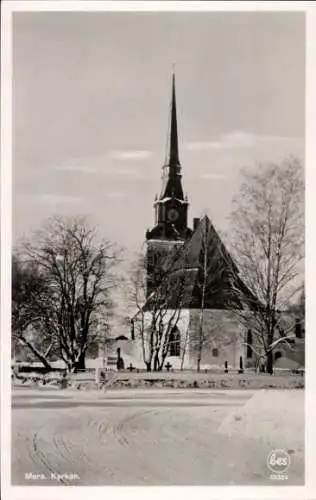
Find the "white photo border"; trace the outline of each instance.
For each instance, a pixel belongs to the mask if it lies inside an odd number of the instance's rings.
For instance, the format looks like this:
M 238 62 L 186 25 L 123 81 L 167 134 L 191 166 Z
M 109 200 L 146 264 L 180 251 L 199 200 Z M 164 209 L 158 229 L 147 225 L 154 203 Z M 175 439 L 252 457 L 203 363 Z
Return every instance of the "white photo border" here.
M 69 499 L 100 498 L 145 500 L 163 497 L 167 500 L 176 497 L 182 500 L 197 498 L 201 500 L 230 498 L 231 499 L 281 499 L 292 500 L 316 498 L 316 477 L 313 471 L 315 461 L 316 435 L 316 324 L 313 308 L 316 295 L 316 227 L 315 223 L 316 205 L 316 132 L 315 128 L 316 112 L 316 2 L 285 2 L 245 1 L 241 2 L 163 1 L 34 1 L 4 1 L 2 5 L 1 28 L 1 176 L 1 487 L 3 500 Z M 178 11 L 195 12 L 200 11 L 300 11 L 306 13 L 306 133 L 305 137 L 306 205 L 306 387 L 305 391 L 306 473 L 306 482 L 304 487 L 275 486 L 263 487 L 133 487 L 16 487 L 11 486 L 11 355 L 10 339 L 12 216 L 12 35 L 12 14 L 18 11 L 66 11 L 70 12 L 83 11 L 134 11 L 153 12 L 160 11 L 169 12 Z

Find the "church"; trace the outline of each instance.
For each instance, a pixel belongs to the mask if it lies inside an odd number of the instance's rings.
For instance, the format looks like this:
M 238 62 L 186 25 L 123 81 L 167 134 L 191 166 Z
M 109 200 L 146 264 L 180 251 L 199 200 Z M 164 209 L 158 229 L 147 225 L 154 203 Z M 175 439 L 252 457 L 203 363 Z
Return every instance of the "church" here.
M 238 268 L 227 250 L 214 226 L 208 217 L 194 218 L 191 228 L 188 219 L 189 197 L 183 190 L 182 179 L 182 170 L 179 155 L 175 78 L 173 73 L 167 157 L 163 167 L 161 192 L 154 200 L 154 226 L 145 233 L 146 249 L 146 272 L 144 302 L 131 319 L 131 339 L 124 336 L 112 342 L 112 355 L 119 349 L 126 361 L 136 366 L 154 370 L 167 366 L 177 369 L 203 369 L 218 368 L 239 369 L 241 363 L 243 367 L 253 367 L 256 363 L 252 347 L 253 341 L 251 330 L 238 318 L 238 311 L 246 311 L 255 315 L 256 308 L 260 306 L 257 299 L 246 286 L 240 277 Z M 285 353 L 280 349 L 277 354 L 280 359 Z
M 200 367 L 223 366 L 226 361 L 229 367 L 239 368 L 240 358 L 247 357 L 247 350 L 240 340 L 244 338 L 244 332 L 233 311 L 244 307 L 243 301 L 247 300 L 249 310 L 255 303 L 255 299 L 247 289 L 238 275 L 238 270 L 212 223 L 208 217 L 194 218 L 191 228 L 188 219 L 189 197 L 184 192 L 182 182 L 182 169 L 179 156 L 175 79 L 174 73 L 172 79 L 171 113 L 168 137 L 168 148 L 166 161 L 163 167 L 161 192 L 154 202 L 154 226 L 146 232 L 146 253 L 147 273 L 146 302 L 142 312 L 136 314 L 132 321 L 133 327 L 133 338 L 141 337 L 146 345 L 149 337 L 154 308 L 157 316 L 162 315 L 157 309 L 157 289 L 167 297 L 163 306 L 167 311 L 164 315 L 164 322 L 170 326 L 164 334 L 166 338 L 162 342 L 166 342 L 164 363 L 169 363 L 173 368 L 195 368 L 198 362 Z M 201 335 L 201 314 L 204 329 Z M 140 325 L 148 332 L 139 331 Z

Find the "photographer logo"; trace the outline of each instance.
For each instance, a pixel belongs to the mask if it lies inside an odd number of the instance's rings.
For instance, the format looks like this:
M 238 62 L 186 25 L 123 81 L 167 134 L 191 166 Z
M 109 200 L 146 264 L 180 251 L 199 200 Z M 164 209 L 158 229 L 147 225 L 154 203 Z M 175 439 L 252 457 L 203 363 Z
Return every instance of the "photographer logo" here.
M 275 449 L 277 450 L 272 450 L 269 454 L 267 458 L 267 465 L 272 474 L 270 475 L 270 479 L 283 480 L 289 479 L 286 473 L 290 466 L 290 456 L 288 452 L 282 449 Z

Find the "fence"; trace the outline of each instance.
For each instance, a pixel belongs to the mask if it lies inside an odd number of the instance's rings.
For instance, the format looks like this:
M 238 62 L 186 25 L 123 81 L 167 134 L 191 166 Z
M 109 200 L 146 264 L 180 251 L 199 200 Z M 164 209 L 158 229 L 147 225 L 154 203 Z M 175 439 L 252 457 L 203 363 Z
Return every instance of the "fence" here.
M 52 384 L 64 388 L 72 384 L 92 383 L 98 386 L 109 387 L 116 381 L 124 381 L 141 379 L 146 380 L 152 380 L 156 379 L 165 380 L 171 379 L 180 380 L 191 380 L 191 378 L 196 378 L 200 380 L 205 376 L 217 379 L 223 377 L 234 377 L 239 378 L 243 376 L 249 379 L 256 377 L 270 379 L 271 375 L 266 373 L 256 373 L 254 369 L 246 368 L 241 374 L 240 370 L 234 369 L 225 370 L 224 367 L 220 368 L 202 369 L 198 374 L 195 370 L 183 369 L 185 370 L 175 369 L 170 366 L 161 371 L 153 371 L 149 372 L 144 368 L 136 368 L 131 365 L 123 370 L 117 370 L 115 366 L 109 366 L 102 368 L 90 368 L 83 370 L 77 370 L 77 372 L 69 374 L 65 370 L 57 369 L 49 372 L 41 367 L 23 366 L 16 372 L 13 371 L 12 376 L 13 383 L 20 383 L 24 384 L 28 382 L 46 384 Z M 293 376 L 304 376 L 306 370 L 302 369 L 288 370 L 290 369 L 275 369 L 272 377 Z

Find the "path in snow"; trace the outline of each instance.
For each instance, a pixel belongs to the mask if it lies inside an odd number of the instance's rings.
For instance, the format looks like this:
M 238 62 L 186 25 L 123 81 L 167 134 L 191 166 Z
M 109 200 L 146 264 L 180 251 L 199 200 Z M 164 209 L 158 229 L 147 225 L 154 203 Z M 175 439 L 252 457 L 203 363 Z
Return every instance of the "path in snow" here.
M 20 390 L 13 393 L 12 432 L 12 484 L 17 485 L 110 485 L 260 485 L 272 485 L 266 464 L 267 456 L 271 450 L 268 444 L 248 436 L 222 434 L 217 431 L 225 420 L 243 407 L 252 395 L 250 391 L 111 391 L 105 394 L 90 394 L 52 391 Z M 287 484 L 302 484 L 304 467 L 302 457 L 293 458 Z M 64 477 L 62 482 L 50 479 L 53 473 L 78 475 L 73 481 Z M 24 478 L 26 473 L 43 474 L 42 479 L 32 480 Z

